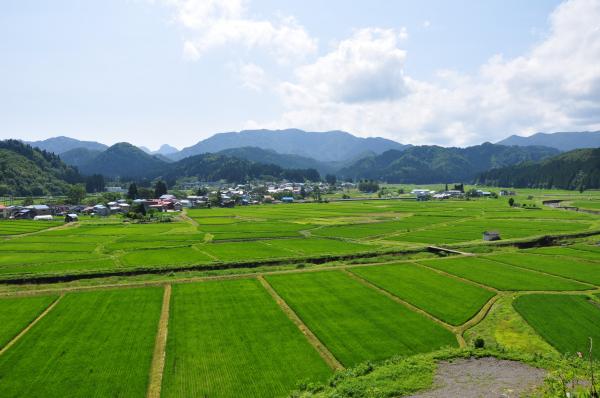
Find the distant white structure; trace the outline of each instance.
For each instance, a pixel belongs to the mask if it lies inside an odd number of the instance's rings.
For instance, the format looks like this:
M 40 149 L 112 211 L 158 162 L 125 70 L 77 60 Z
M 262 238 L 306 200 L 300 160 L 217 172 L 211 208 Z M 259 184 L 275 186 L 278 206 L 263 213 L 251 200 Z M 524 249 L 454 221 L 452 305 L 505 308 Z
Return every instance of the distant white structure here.
M 51 215 L 36 215 L 38 216 L 34 216 L 33 220 L 40 221 L 51 221 L 53 220 L 53 216 Z
M 109 186 L 104 188 L 106 192 L 117 193 L 125 193 L 127 192 L 124 188 L 116 186 Z

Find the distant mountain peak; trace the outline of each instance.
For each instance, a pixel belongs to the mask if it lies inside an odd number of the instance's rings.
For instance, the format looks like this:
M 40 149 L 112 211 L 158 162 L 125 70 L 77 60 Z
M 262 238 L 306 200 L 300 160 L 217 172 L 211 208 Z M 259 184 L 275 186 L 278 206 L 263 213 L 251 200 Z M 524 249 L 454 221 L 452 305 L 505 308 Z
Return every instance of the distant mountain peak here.
M 179 151 L 178 149 L 168 144 L 163 144 L 158 150 L 153 152 L 155 154 L 166 155 L 164 156 L 170 155 Z
M 273 150 L 280 154 L 296 155 L 327 162 L 336 161 L 344 161 L 355 158 L 362 153 L 371 152 L 378 154 L 390 149 L 403 150 L 406 146 L 394 141 L 379 137 L 364 138 L 355 136 L 347 132 L 337 130 L 321 132 L 309 132 L 298 129 L 272 130 L 261 129 L 235 132 L 218 133 L 169 157 L 176 159 L 182 159 L 186 157 L 206 153 L 214 153 L 229 149 L 247 147 L 254 147 Z
M 99 142 L 89 141 L 84 141 L 64 136 L 58 136 L 39 141 L 25 142 L 33 147 L 52 152 L 59 155 L 70 150 L 78 148 L 83 148 L 95 151 L 102 151 L 108 148 L 108 146 Z

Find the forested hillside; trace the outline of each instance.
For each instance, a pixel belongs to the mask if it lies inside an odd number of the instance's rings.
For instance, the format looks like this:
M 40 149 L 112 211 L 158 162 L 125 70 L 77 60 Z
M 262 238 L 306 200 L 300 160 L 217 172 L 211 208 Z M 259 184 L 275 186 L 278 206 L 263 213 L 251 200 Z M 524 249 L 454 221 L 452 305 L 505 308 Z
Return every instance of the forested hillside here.
M 51 194 L 58 195 L 66 192 L 70 183 L 81 182 L 81 177 L 75 168 L 67 165 L 55 154 L 40 150 L 16 140 L 0 141 L 0 195 L 14 195 L 18 196 Z
M 569 189 L 595 189 L 600 188 L 600 148 L 592 149 L 579 149 L 537 162 L 529 162 L 492 170 L 482 173 L 477 179 L 478 183 L 495 186 L 516 187 L 552 188 Z
M 196 177 L 202 181 L 212 181 L 225 180 L 229 182 L 244 182 L 253 179 L 272 179 L 274 180 L 285 179 L 293 181 L 303 181 L 305 180 L 316 181 L 320 180 L 320 176 L 317 170 L 309 168 L 307 169 L 285 169 L 277 165 L 253 162 L 248 160 L 216 154 L 205 154 L 186 158 L 170 165 L 167 175 L 168 179 L 174 179 L 182 177 Z
M 151 178 L 162 175 L 168 163 L 155 156 L 147 154 L 142 150 L 128 143 L 117 143 L 88 161 L 80 165 L 79 169 L 84 175 L 101 174 L 106 177 L 137 178 Z
M 341 178 L 362 179 L 371 179 L 394 183 L 413 183 L 420 184 L 463 181 L 470 181 L 483 171 L 531 160 L 538 160 L 558 153 L 558 150 L 544 147 L 511 147 L 485 143 L 481 145 L 464 148 L 447 148 L 436 146 L 414 146 L 401 151 L 393 150 L 385 152 L 380 155 L 367 157 L 358 161 L 350 166 L 342 169 L 337 173 Z

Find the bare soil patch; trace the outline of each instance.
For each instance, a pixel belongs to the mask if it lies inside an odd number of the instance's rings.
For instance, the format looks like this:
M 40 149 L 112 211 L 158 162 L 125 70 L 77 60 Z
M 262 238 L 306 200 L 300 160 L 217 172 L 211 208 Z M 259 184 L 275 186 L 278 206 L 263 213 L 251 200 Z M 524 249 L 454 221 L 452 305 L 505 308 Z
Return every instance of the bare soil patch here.
M 478 359 L 473 358 L 467 359 L 461 359 L 450 362 L 440 362 L 434 379 L 434 387 L 430 390 L 410 396 L 414 398 L 435 398 L 460 397 L 465 398 L 496 397 L 511 398 L 523 396 L 542 384 L 546 372 L 542 369 L 535 368 L 517 361 L 501 360 L 490 357 Z

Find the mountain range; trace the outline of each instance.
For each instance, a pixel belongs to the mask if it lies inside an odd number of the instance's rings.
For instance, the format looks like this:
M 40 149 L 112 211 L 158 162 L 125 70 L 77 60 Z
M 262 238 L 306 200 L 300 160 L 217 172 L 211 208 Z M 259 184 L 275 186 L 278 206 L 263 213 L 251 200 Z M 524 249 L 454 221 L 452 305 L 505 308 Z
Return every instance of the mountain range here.
M 378 137 L 370 138 L 357 137 L 343 131 L 309 132 L 297 129 L 288 129 L 286 130 L 249 130 L 216 134 L 189 147 L 183 149 L 170 157 L 176 160 L 203 153 L 215 153 L 227 149 L 246 147 L 256 147 L 273 150 L 281 154 L 297 155 L 327 162 L 336 161 L 341 161 L 362 156 L 371 153 L 379 154 L 390 149 L 402 149 L 406 146 L 391 140 Z
M 537 133 L 527 137 L 513 135 L 496 143 L 500 145 L 519 146 L 544 146 L 554 148 L 563 151 L 568 151 L 583 148 L 595 148 L 600 147 L 600 131 L 593 132 L 567 132 L 545 133 Z
M 166 144 L 155 152 L 126 143 L 119 143 L 110 147 L 96 142 L 81 141 L 66 137 L 58 137 L 31 143 L 51 155 L 59 154 L 61 159 L 84 175 L 101 174 L 106 177 L 137 180 L 161 177 L 173 180 L 182 177 L 196 177 L 202 180 L 221 179 L 238 182 L 246 178 L 251 179 L 266 175 L 274 178 L 297 177 L 315 179 L 315 175 L 335 174 L 340 178 L 356 180 L 371 179 L 395 183 L 425 183 L 477 181 L 495 184 L 500 181 L 523 185 L 523 181 L 515 182 L 499 172 L 526 173 L 522 167 L 532 167 L 559 154 L 561 150 L 575 146 L 596 145 L 600 132 L 537 134 L 530 137 L 511 136 L 497 144 L 486 143 L 466 148 L 449 148 L 437 146 L 411 146 L 380 138 L 359 138 L 342 131 L 318 132 L 307 132 L 295 129 L 283 130 L 251 130 L 234 133 L 217 134 L 181 151 Z M 558 158 L 557 162 L 566 162 L 569 158 Z M 289 169 L 299 173 L 290 174 Z M 533 145 L 540 142 L 546 145 Z

